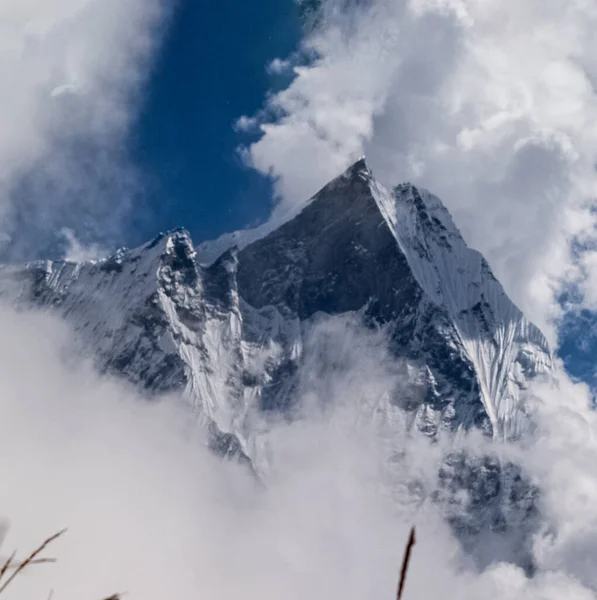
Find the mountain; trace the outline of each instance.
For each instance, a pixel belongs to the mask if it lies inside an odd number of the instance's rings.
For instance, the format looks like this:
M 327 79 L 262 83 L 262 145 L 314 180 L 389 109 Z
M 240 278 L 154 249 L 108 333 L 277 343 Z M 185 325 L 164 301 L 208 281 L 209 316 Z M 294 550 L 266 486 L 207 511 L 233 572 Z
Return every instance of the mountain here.
M 46 261 L 0 268 L 0 291 L 19 305 L 44 307 L 62 316 L 74 326 L 80 350 L 92 353 L 102 370 L 124 376 L 149 395 L 179 390 L 193 406 L 199 420 L 211 432 L 212 448 L 226 456 L 241 456 L 259 470 L 261 458 L 255 413 L 291 415 L 300 402 L 305 369 L 314 358 L 333 369 L 333 360 L 323 347 L 313 347 L 314 331 L 327 319 L 349 318 L 382 335 L 388 354 L 400 369 L 402 384 L 378 401 L 385 411 L 399 409 L 411 426 L 433 439 L 442 431 L 453 432 L 477 428 L 496 439 L 517 438 L 528 424 L 523 394 L 531 379 L 551 372 L 551 353 L 544 336 L 510 301 L 481 255 L 466 244 L 438 197 L 407 183 L 390 190 L 377 183 L 363 158 L 317 193 L 296 216 L 272 231 L 235 233 L 196 248 L 183 228 L 161 235 L 137 249 L 122 249 L 105 260 L 77 264 L 63 261 Z M 458 468 L 463 485 L 477 489 L 481 511 L 506 492 L 494 486 L 496 466 L 482 461 L 474 468 Z M 453 457 L 444 470 L 448 472 L 461 460 Z M 443 489 L 457 491 L 450 482 Z M 483 485 L 469 483 L 475 476 Z M 523 485 L 518 496 L 527 494 Z
M 478 427 L 498 438 L 517 436 L 526 421 L 521 394 L 530 378 L 550 371 L 551 353 L 544 337 L 509 300 L 481 255 L 467 246 L 439 199 L 406 183 L 390 192 L 375 181 L 363 158 L 316 194 L 299 214 L 273 232 L 239 250 L 227 249 L 210 265 L 201 264 L 188 233 L 181 229 L 165 234 L 134 250 L 122 249 L 106 260 L 78 264 L 61 261 L 45 261 L 0 270 L 4 290 L 20 301 L 52 308 L 74 325 L 83 346 L 93 351 L 102 369 L 119 373 L 152 394 L 183 388 L 203 419 L 237 438 L 248 456 L 250 431 L 244 428 L 246 413 L 257 406 L 282 410 L 293 404 L 292 392 L 300 368 L 307 324 L 318 314 L 359 313 L 367 326 L 386 328 L 391 355 L 406 360 L 418 370 L 416 402 L 405 402 L 418 427 L 432 437 L 439 430 Z

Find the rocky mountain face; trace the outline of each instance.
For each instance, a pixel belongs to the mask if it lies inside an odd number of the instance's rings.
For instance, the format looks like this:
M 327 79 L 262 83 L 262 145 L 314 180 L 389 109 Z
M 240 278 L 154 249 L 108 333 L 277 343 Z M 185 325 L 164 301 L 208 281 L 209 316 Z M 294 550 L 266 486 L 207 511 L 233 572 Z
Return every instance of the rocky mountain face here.
M 255 413 L 291 414 L 299 402 L 303 370 L 314 348 L 309 342 L 314 327 L 323 320 L 349 315 L 370 330 L 381 333 L 388 353 L 401 368 L 403 382 L 382 399 L 387 410 L 400 410 L 411 426 L 433 439 L 442 431 L 453 432 L 477 428 L 497 440 L 519 437 L 527 425 L 524 392 L 530 380 L 551 371 L 551 354 L 543 334 L 511 303 L 481 255 L 467 246 L 441 202 L 430 193 L 406 183 L 388 191 L 376 181 L 362 159 L 316 194 L 297 216 L 262 238 L 238 233 L 195 248 L 186 230 L 171 231 L 134 250 L 122 249 L 105 260 L 77 264 L 61 261 L 35 262 L 22 267 L 6 266 L 0 272 L 0 290 L 18 304 L 49 308 L 73 324 L 81 349 L 93 354 L 101 370 L 122 375 L 150 395 L 179 390 L 193 406 L 200 421 L 210 431 L 213 448 L 225 456 L 241 456 L 259 470 L 259 437 L 254 418 Z M 460 459 L 451 458 L 444 472 L 457 472 L 442 489 L 451 490 L 456 480 L 479 491 L 479 511 L 488 511 L 504 493 L 499 466 L 480 463 L 474 468 L 455 468 Z M 499 507 L 478 520 L 482 527 L 499 519 Z M 518 495 L 528 495 L 523 485 Z

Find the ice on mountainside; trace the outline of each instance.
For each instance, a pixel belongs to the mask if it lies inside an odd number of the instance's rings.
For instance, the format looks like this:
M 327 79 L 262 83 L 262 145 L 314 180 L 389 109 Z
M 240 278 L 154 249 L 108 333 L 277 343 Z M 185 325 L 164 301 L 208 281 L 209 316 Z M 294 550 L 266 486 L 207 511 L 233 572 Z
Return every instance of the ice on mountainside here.
M 330 315 L 359 310 L 367 323 L 387 328 L 392 354 L 424 366 L 427 377 L 427 395 L 416 411 L 418 425 L 432 434 L 440 427 L 456 428 L 477 426 L 491 430 L 496 437 L 515 437 L 525 422 L 522 395 L 527 379 L 550 370 L 551 358 L 546 339 L 509 300 L 480 254 L 468 248 L 439 200 L 427 192 L 405 184 L 389 192 L 374 180 L 363 159 L 341 176 L 322 189 L 298 216 L 240 252 L 238 280 L 241 297 L 253 307 L 274 306 L 281 315 L 304 322 L 319 311 Z
M 375 181 L 363 158 L 321 190 L 296 216 L 270 233 L 238 250 L 226 248 L 224 240 L 217 243 L 222 255 L 208 265 L 201 264 L 188 233 L 180 228 L 133 250 L 121 250 L 106 260 L 77 264 L 61 261 L 32 263 L 23 268 L 5 267 L 0 274 L 1 287 L 20 284 L 11 294 L 19 300 L 54 308 L 75 326 L 81 344 L 94 352 L 102 369 L 119 373 L 151 393 L 182 389 L 202 419 L 237 439 L 244 453 L 251 456 L 249 413 L 257 408 L 289 408 L 302 364 L 304 338 L 316 314 L 358 313 L 368 326 L 385 330 L 391 354 L 416 368 L 420 402 L 408 406 L 415 424 L 432 437 L 439 429 L 480 428 L 498 437 L 516 437 L 526 421 L 523 394 L 529 379 L 550 371 L 551 355 L 545 338 L 509 300 L 480 253 L 468 248 L 441 202 L 430 193 L 405 183 L 390 191 Z
M 263 457 L 260 444 L 263 422 L 255 414 L 289 414 L 297 408 L 310 364 L 320 369 L 337 369 L 340 358 L 327 348 L 320 324 L 339 319 L 362 324 L 381 338 L 394 365 L 400 382 L 380 397 L 362 399 L 371 415 L 385 420 L 391 441 L 396 415 L 432 439 L 440 432 L 477 429 L 497 439 L 518 437 L 528 424 L 524 393 L 531 379 L 551 373 L 551 354 L 545 338 L 510 301 L 481 255 L 467 246 L 438 197 L 406 183 L 389 190 L 377 183 L 363 158 L 319 191 L 300 212 L 272 231 L 270 227 L 226 236 L 195 248 L 185 229 L 165 233 L 135 250 L 122 249 L 106 260 L 78 263 L 47 261 L 0 269 L 0 292 L 21 306 L 34 305 L 51 309 L 73 325 L 80 350 L 90 353 L 102 370 L 122 375 L 149 395 L 180 391 L 210 434 L 212 448 L 223 455 L 244 457 L 259 471 Z M 474 490 L 477 523 L 504 523 L 503 502 L 513 502 L 507 486 L 495 484 L 500 467 L 483 461 L 466 465 L 442 487 L 444 496 L 456 495 L 455 479 Z M 474 531 L 470 523 L 456 520 L 461 530 Z M 524 498 L 529 489 L 519 485 L 516 497 Z

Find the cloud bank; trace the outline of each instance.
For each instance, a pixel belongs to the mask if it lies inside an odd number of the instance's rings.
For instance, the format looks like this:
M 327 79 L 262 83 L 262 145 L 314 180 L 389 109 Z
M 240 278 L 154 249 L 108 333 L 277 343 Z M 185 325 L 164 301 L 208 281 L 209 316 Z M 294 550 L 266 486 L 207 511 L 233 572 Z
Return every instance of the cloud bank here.
M 376 177 L 389 186 L 407 180 L 426 187 L 443 199 L 468 242 L 486 256 L 509 295 L 555 341 L 553 321 L 561 312 L 556 296 L 569 284 L 579 287 L 587 307 L 595 305 L 595 219 L 597 124 L 597 39 L 597 5 L 583 0 L 523 0 L 511 6 L 495 0 L 371 0 L 366 2 L 324 1 L 318 27 L 306 37 L 295 67 L 295 78 L 287 88 L 269 97 L 263 112 L 256 117 L 263 135 L 245 150 L 249 160 L 259 171 L 274 176 L 280 200 L 273 219 L 280 219 L 293 206 L 304 201 L 364 152 Z
M 535 390 L 540 430 L 531 446 L 494 446 L 504 459 L 521 460 L 541 489 L 541 525 L 532 541 L 537 573 L 530 579 L 514 564 L 498 561 L 479 572 L 442 518 L 442 509 L 411 482 L 430 483 L 435 479 L 442 449 L 404 431 L 404 456 L 388 470 L 386 442 L 369 408 L 383 396 L 383 385 L 396 379 L 383 365 L 383 351 L 373 335 L 327 324 L 320 333 L 329 349 L 338 350 L 349 366 L 313 364 L 304 386 L 305 415 L 293 424 L 279 423 L 270 430 L 271 460 L 264 487 L 240 467 L 216 459 L 206 451 L 201 434 L 179 400 L 172 396 L 149 404 L 121 382 L 99 377 L 89 365 L 72 356 L 72 339 L 64 324 L 38 314 L 14 313 L 5 307 L 0 313 L 0 394 L 3 400 L 0 424 L 0 507 L 11 524 L 1 550 L 5 555 L 18 546 L 21 555 L 62 526 L 70 531 L 47 552 L 59 562 L 34 568 L 16 581 L 6 596 L 22 599 L 46 597 L 51 589 L 59 599 L 100 598 L 119 590 L 131 598 L 196 597 L 322 599 L 337 595 L 351 600 L 393 596 L 404 545 L 411 523 L 417 524 L 418 537 L 405 597 L 486 598 L 505 599 L 594 598 L 597 587 L 591 560 L 597 549 L 597 481 L 593 466 L 597 457 L 595 414 L 586 411 L 586 389 L 568 383 L 560 391 Z M 472 438 L 461 443 L 486 451 L 491 448 Z
M 112 0 L 5 0 L 0 8 L 0 81 L 2 85 L 2 112 L 0 119 L 0 231 L 4 246 L 0 250 L 10 258 L 18 258 L 50 244 L 61 226 L 75 228 L 79 236 L 106 240 L 117 236 L 119 224 L 140 192 L 139 177 L 127 157 L 125 141 L 139 104 L 139 92 L 149 72 L 150 62 L 168 13 L 161 0 L 133 0 L 126 2 Z

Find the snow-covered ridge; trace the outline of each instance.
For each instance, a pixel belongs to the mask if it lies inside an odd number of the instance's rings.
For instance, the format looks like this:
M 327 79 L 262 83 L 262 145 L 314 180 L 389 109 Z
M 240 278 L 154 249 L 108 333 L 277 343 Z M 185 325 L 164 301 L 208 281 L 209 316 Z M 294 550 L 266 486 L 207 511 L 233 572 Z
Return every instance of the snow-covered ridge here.
M 135 250 L 122 249 L 103 261 L 76 263 L 47 261 L 0 269 L 0 291 L 18 303 L 43 306 L 62 314 L 75 328 L 80 348 L 93 354 L 101 368 L 124 376 L 150 394 L 178 391 L 192 404 L 199 420 L 213 432 L 213 444 L 224 454 L 240 454 L 259 461 L 255 412 L 289 409 L 300 395 L 301 371 L 308 357 L 305 342 L 320 316 L 359 315 L 364 325 L 385 331 L 390 352 L 407 366 L 408 379 L 417 390 L 408 402 L 395 397 L 389 404 L 404 405 L 413 424 L 432 437 L 440 430 L 480 427 L 498 437 L 517 435 L 525 423 L 524 392 L 530 378 L 550 371 L 551 357 L 545 338 L 508 299 L 480 253 L 468 248 L 441 202 L 430 193 L 405 184 L 390 191 L 378 184 L 362 158 L 318 193 L 288 221 L 273 230 L 239 234 L 195 248 L 188 233 L 181 229 L 159 236 Z
M 519 435 L 525 416 L 525 408 L 521 400 L 521 394 L 526 388 L 527 378 L 550 373 L 552 362 L 551 353 L 546 339 L 536 326 L 530 323 L 507 296 L 480 253 L 467 247 L 447 210 L 438 198 L 427 191 L 408 184 L 397 186 L 391 193 L 371 178 L 372 194 L 407 259 L 415 277 L 430 299 L 449 313 L 468 356 L 472 362 L 480 384 L 482 400 L 497 436 L 509 437 Z
M 257 227 L 245 229 L 223 234 L 215 239 L 201 242 L 196 247 L 198 262 L 207 267 L 226 251 L 233 247 L 241 250 L 253 243 L 265 237 L 287 222 L 292 220 L 304 210 L 317 196 L 317 194 L 302 205 L 297 205 L 292 207 L 283 214 L 280 214 Z M 327 186 L 332 185 L 335 181 L 350 178 L 353 171 L 361 169 L 360 165 L 365 165 L 365 157 L 363 156 L 352 166 Z
M 545 338 L 508 299 L 483 257 L 467 246 L 440 200 L 426 191 L 405 183 L 390 191 L 377 183 L 363 158 L 323 188 L 285 222 L 227 236 L 195 247 L 185 229 L 164 233 L 136 249 L 121 249 L 105 260 L 88 262 L 42 261 L 23 266 L 0 266 L 0 294 L 21 306 L 43 307 L 65 318 L 76 331 L 76 351 L 92 355 L 100 369 L 124 377 L 149 396 L 168 394 L 184 398 L 208 432 L 212 448 L 221 455 L 248 460 L 258 473 L 266 471 L 269 415 L 293 419 L 296 409 L 309 404 L 309 393 L 335 398 L 330 382 L 341 380 L 340 393 L 356 406 L 360 418 L 373 420 L 393 461 L 407 438 L 404 428 L 417 429 L 434 440 L 439 433 L 478 429 L 497 438 L 517 436 L 526 428 L 525 391 L 532 378 L 551 373 L 551 355 Z M 524 541 L 533 525 L 529 518 L 536 493 L 514 465 L 503 465 L 494 457 L 470 457 L 457 452 L 447 457 L 439 475 L 435 501 L 444 502 L 449 520 L 467 544 L 479 531 L 512 526 Z M 463 497 L 471 498 L 470 512 L 461 510 Z

